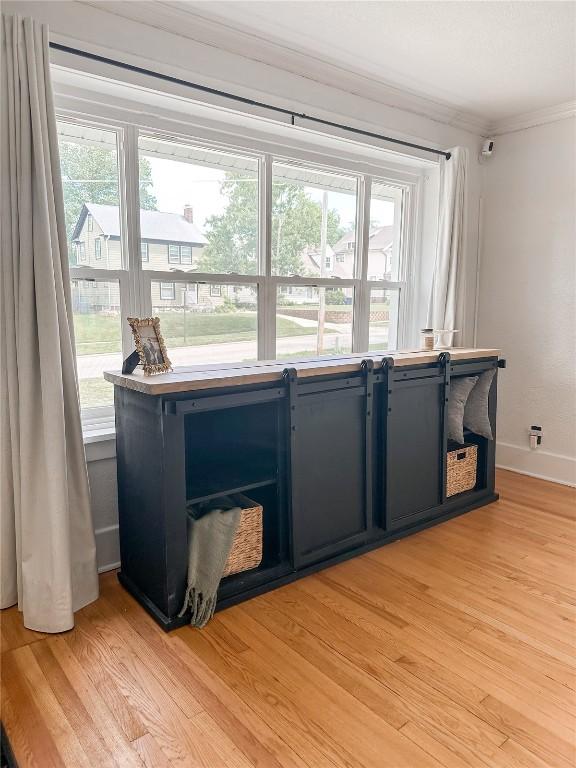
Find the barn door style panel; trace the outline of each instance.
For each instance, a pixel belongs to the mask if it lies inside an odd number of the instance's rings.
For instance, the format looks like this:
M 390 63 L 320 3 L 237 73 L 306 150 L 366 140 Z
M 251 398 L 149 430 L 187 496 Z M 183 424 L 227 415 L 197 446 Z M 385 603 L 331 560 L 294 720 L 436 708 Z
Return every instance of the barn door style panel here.
M 426 517 L 426 511 L 442 504 L 444 499 L 445 448 L 444 411 L 448 382 L 444 368 L 434 375 L 432 371 L 389 373 L 388 403 L 385 432 L 385 486 L 384 491 L 386 527 L 390 529 L 400 528 L 414 520 Z
M 366 490 L 366 437 L 367 413 L 366 387 L 363 380 L 357 378 L 332 390 L 328 383 L 322 388 L 298 384 L 294 375 L 290 388 L 291 434 L 290 447 L 291 452 L 292 526 L 294 567 L 300 568 L 365 543 L 369 514 Z

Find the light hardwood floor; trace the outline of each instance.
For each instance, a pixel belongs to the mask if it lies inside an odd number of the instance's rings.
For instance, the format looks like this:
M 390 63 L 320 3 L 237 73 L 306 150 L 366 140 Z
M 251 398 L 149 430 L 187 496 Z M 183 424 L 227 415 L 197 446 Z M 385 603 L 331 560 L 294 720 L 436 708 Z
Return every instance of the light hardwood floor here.
M 501 501 L 220 613 L 203 632 L 187 628 L 165 635 L 119 586 L 113 573 L 101 577 L 101 599 L 78 614 L 75 630 L 59 636 L 44 636 L 23 629 L 14 608 L 2 614 L 2 717 L 20 767 L 57 768 L 169 768 L 195 766 L 210 768 L 376 768 L 479 767 L 572 768 L 575 764 L 575 490 L 501 471 L 498 478 Z

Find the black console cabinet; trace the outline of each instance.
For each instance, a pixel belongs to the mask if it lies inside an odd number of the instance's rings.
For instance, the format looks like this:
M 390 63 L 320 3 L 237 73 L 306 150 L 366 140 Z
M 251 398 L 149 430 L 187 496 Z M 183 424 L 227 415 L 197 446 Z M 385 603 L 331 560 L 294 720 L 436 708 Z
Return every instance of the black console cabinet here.
M 471 435 L 466 437 L 478 444 L 479 465 L 476 489 L 446 500 L 446 449 L 445 410 L 453 377 L 476 374 L 499 365 L 496 355 L 453 361 L 445 352 L 428 363 L 396 366 L 393 359 L 366 360 L 341 374 L 337 366 L 325 375 L 299 377 L 297 365 L 275 380 L 197 390 L 148 394 L 115 382 L 121 561 L 120 581 L 166 630 L 187 622 L 178 616 L 184 597 L 187 573 L 187 504 L 241 491 L 264 506 L 263 559 L 260 568 L 222 580 L 218 607 L 226 606 L 465 511 L 494 501 L 494 443 Z M 490 416 L 495 434 L 497 375 L 490 394 Z

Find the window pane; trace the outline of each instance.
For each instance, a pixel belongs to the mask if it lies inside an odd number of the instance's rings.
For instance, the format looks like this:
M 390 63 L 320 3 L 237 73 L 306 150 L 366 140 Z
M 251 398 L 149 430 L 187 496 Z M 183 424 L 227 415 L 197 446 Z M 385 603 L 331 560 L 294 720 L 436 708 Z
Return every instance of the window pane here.
M 372 289 L 370 295 L 369 334 L 369 350 L 378 350 L 387 351 L 397 349 L 398 312 L 399 302 L 399 290 Z
M 256 274 L 258 270 L 258 160 L 227 153 L 204 149 L 149 137 L 139 137 L 141 187 L 146 186 L 147 197 L 141 200 L 141 238 L 149 247 L 149 258 L 144 268 L 165 271 L 176 268 L 189 272 L 206 272 Z
M 373 181 L 370 205 L 370 230 L 368 252 L 368 279 L 397 281 L 399 277 L 399 261 L 400 245 L 399 241 L 401 206 L 398 190 L 380 182 Z
M 255 285 L 227 285 L 177 282 L 167 283 L 152 281 L 152 313 L 160 317 L 162 333 L 173 365 L 196 365 L 208 363 L 253 361 L 257 359 L 257 289 Z
M 113 385 L 103 380 L 103 371 L 111 369 L 119 369 L 122 364 L 121 339 L 121 322 L 119 285 L 117 281 L 103 281 L 72 279 L 71 283 L 74 326 L 81 407 L 86 408 L 113 405 Z
M 355 239 L 356 217 L 356 195 L 357 183 L 355 178 L 275 163 L 273 167 L 272 192 L 272 270 L 275 275 L 321 276 L 347 278 L 354 277 L 354 248 L 349 248 L 347 244 Z
M 88 126 L 59 122 L 58 127 L 60 158 L 63 186 L 65 217 L 70 264 L 86 267 L 122 269 L 122 256 L 119 207 L 119 178 L 117 136 L 115 132 Z
M 349 353 L 352 348 L 353 293 L 353 288 L 318 288 L 311 286 L 284 286 L 278 286 L 276 318 L 276 355 L 277 359 L 307 357 L 328 354 Z

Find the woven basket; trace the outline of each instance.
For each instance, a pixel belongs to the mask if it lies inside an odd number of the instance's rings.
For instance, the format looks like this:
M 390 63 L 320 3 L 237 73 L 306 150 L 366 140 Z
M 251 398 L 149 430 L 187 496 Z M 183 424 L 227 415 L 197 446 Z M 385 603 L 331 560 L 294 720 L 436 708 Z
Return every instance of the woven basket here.
M 449 449 L 447 455 L 447 472 L 446 493 L 447 497 L 455 495 L 474 488 L 476 484 L 477 466 L 477 446 L 473 444 L 461 444 L 455 443 L 449 445 Z M 452 449 L 452 445 L 456 446 Z
M 232 546 L 230 553 L 223 572 L 223 577 L 249 570 L 258 567 L 262 560 L 262 553 L 263 507 L 242 494 L 234 494 L 231 499 L 242 508 L 240 522 Z

